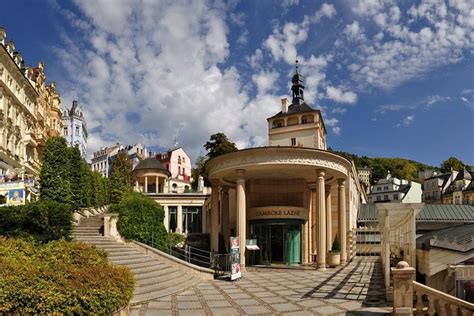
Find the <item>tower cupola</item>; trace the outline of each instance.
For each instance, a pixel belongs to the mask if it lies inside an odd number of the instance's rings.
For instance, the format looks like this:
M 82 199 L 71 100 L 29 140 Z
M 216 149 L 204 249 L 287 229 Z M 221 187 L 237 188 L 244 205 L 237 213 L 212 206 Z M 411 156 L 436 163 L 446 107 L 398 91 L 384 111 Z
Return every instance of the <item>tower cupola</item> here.
M 303 77 L 298 71 L 298 60 L 296 60 L 295 72 L 292 78 L 292 88 L 291 86 L 292 94 L 292 98 L 293 96 L 292 103 L 294 105 L 299 105 L 303 103 L 304 101 L 304 92 Z

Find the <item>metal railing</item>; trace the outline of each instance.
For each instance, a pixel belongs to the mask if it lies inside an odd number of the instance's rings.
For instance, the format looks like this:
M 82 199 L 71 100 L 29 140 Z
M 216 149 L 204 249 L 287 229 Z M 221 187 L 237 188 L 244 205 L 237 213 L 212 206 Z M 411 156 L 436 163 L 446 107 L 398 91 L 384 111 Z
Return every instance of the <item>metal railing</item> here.
M 214 257 L 213 268 L 214 266 L 215 275 L 219 278 L 230 277 L 231 269 L 231 254 L 215 254 Z
M 211 268 L 213 263 L 213 257 L 211 252 L 197 248 L 186 245 L 182 247 L 175 246 L 170 244 L 169 247 L 169 254 L 177 258 L 202 267 Z

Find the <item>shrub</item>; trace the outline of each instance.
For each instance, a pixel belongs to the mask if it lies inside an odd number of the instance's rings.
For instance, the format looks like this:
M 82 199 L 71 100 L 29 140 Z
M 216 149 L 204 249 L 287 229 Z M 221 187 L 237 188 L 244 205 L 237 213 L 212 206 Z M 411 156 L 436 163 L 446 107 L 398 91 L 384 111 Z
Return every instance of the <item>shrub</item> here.
M 334 240 L 334 241 L 332 245 L 332 252 L 339 253 L 341 250 L 340 242 L 339 241 L 337 233 Z
M 135 240 L 149 245 L 163 251 L 167 251 L 168 247 L 167 237 L 167 233 L 163 224 L 164 216 L 164 212 L 159 204 L 140 193 L 134 192 L 128 192 L 122 199 L 120 203 L 112 205 L 108 211 L 112 213 L 118 213 L 119 217 L 117 225 L 118 230 L 121 236 L 130 240 Z
M 134 280 L 132 273 L 126 267 L 115 267 L 108 263 L 105 253 L 96 249 L 92 246 L 63 240 L 51 242 L 45 245 L 37 244 L 20 239 L 0 237 L 0 294 L 0 314 L 74 314 L 78 315 L 87 314 L 109 314 L 127 305 L 133 294 Z
M 185 242 L 186 238 L 186 236 L 178 233 L 169 232 L 171 233 L 168 233 L 168 244 L 174 246 Z
M 69 204 L 64 204 L 50 200 L 45 200 L 27 204 L 22 206 L 4 207 L 0 213 L 0 235 L 19 236 L 24 236 L 28 235 L 37 240 L 43 242 L 47 242 L 63 238 L 69 239 L 72 228 L 72 208 Z

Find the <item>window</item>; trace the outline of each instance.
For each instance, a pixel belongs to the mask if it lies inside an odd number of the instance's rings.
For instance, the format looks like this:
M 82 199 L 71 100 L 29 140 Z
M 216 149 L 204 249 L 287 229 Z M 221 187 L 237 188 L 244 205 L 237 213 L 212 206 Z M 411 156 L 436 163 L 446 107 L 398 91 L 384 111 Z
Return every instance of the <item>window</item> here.
M 64 127 L 64 136 L 68 136 L 68 127 Z
M 181 167 L 178 167 L 178 175 L 181 174 Z
M 384 200 L 389 200 L 389 196 L 388 195 L 384 195 Z
M 393 197 L 394 200 L 398 200 L 398 194 L 394 194 Z
M 381 191 L 381 187 L 377 187 L 377 191 Z
M 379 201 L 381 201 L 381 196 L 376 196 L 376 200 Z
M 388 190 L 388 186 L 384 186 L 384 190 Z
M 306 124 L 307 122 L 307 118 L 302 118 L 302 124 Z
M 78 126 L 76 126 L 75 131 L 75 135 L 78 136 L 80 135 L 80 127 Z
M 178 156 L 178 164 L 181 164 L 181 156 Z
M 296 146 L 296 138 L 291 138 L 291 146 Z

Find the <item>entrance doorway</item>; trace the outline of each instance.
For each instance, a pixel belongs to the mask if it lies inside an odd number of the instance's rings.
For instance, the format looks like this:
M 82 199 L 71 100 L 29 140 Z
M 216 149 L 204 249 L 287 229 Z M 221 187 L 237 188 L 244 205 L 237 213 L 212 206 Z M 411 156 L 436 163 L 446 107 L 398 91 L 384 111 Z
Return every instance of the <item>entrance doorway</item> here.
M 281 221 L 277 220 L 273 221 L 264 220 L 251 222 L 250 227 L 252 239 L 257 239 L 257 244 L 261 250 L 249 254 L 250 260 L 250 264 L 262 264 L 266 265 L 274 263 L 279 264 L 288 264 L 288 265 L 301 263 L 301 229 L 302 221 L 297 220 Z

